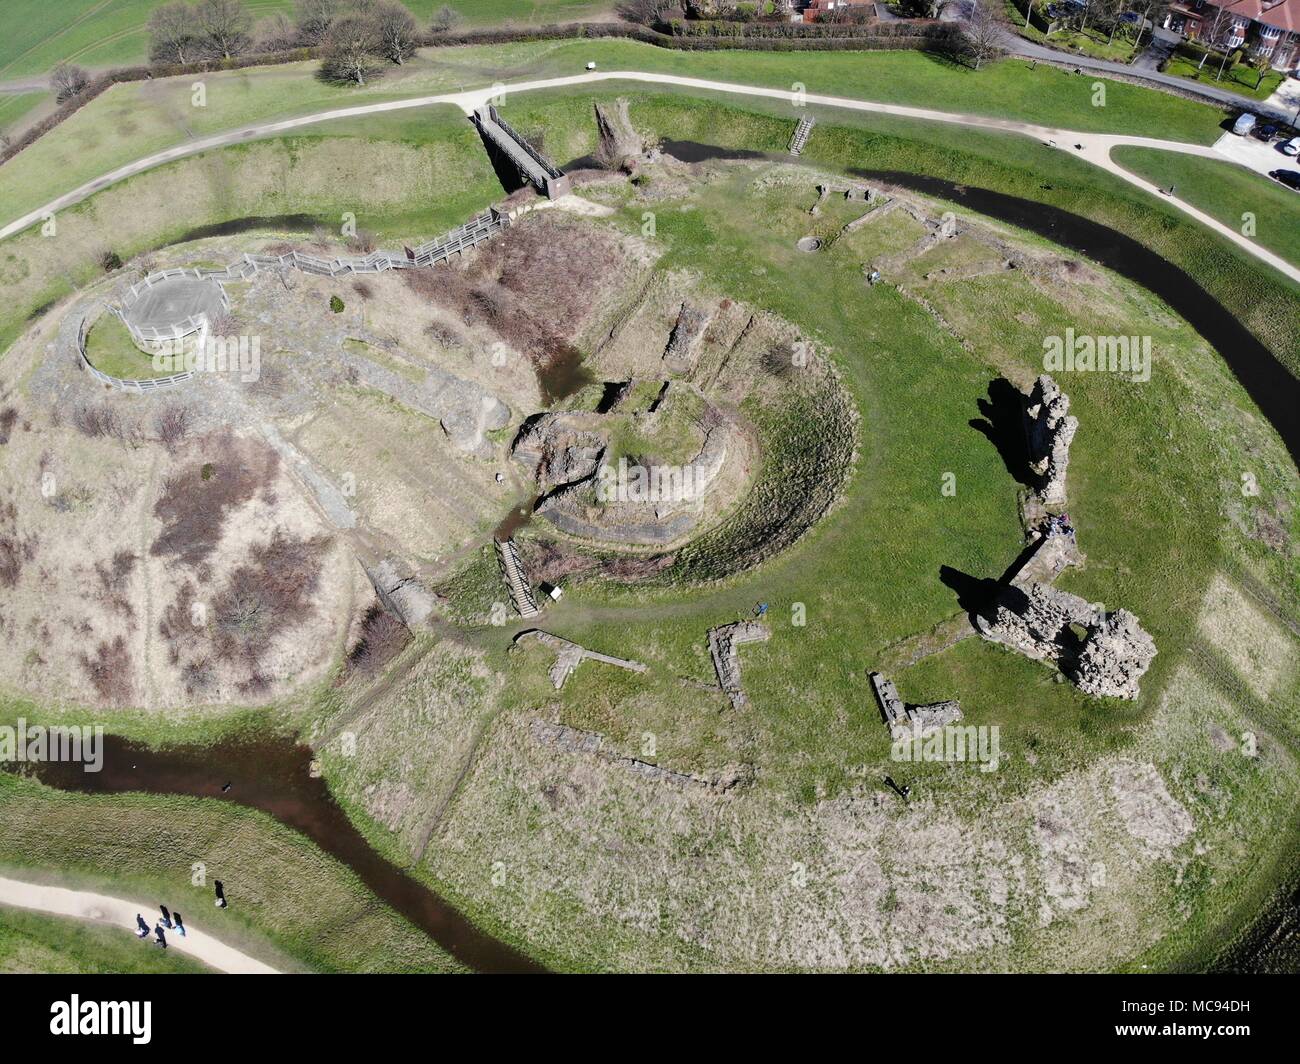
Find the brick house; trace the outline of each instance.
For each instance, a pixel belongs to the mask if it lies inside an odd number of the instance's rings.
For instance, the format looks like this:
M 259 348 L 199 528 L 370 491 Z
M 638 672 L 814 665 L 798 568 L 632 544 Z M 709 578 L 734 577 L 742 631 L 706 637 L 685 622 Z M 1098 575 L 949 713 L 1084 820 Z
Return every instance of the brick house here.
M 1180 0 L 1169 6 L 1163 26 L 1190 39 L 1198 39 L 1212 46 L 1227 48 L 1245 48 L 1249 55 L 1267 57 L 1274 68 L 1290 71 L 1300 67 L 1300 0 L 1186 0 Z

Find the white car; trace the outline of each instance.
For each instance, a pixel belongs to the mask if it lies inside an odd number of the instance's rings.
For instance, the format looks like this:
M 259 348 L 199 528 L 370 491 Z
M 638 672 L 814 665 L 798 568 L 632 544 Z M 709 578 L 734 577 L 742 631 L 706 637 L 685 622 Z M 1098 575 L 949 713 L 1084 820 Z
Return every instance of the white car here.
M 1279 144 L 1279 150 L 1284 154 L 1290 156 L 1297 156 L 1300 152 L 1300 137 L 1296 137 Z

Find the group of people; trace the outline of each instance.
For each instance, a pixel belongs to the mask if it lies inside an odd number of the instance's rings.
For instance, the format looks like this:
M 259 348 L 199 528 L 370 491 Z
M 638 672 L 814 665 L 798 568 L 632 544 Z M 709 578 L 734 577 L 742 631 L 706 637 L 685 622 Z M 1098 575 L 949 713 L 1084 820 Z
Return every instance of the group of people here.
M 167 949 L 166 931 L 171 930 L 185 938 L 187 934 L 180 911 L 169 911 L 167 905 L 160 905 L 161 914 L 151 931 L 149 924 L 140 913 L 136 913 L 137 938 L 146 939 L 152 933 L 158 946 Z M 227 907 L 227 903 L 222 882 L 219 880 L 215 882 L 215 906 L 223 909 Z
M 161 914 L 153 929 L 157 944 L 163 949 L 167 949 L 166 930 L 174 930 L 183 938 L 187 934 L 181 914 L 177 912 L 170 912 L 166 906 L 160 906 Z M 136 920 L 137 926 L 137 936 L 142 939 L 148 938 L 151 932 L 149 925 L 141 914 L 137 914 Z
M 1043 532 L 1045 536 L 1062 535 L 1073 537 L 1075 531 L 1070 521 L 1068 513 L 1063 513 L 1059 515 L 1049 515 L 1043 524 Z

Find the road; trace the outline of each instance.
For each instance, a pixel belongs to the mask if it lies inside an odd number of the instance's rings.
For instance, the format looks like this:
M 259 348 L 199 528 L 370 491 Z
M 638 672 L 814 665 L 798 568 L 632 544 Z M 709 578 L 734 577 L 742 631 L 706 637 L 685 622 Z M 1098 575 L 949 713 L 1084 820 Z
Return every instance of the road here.
M 1178 91 L 1219 105 L 1249 110 L 1276 120 L 1290 123 L 1295 117 L 1295 113 L 1245 96 L 1214 84 L 1191 81 L 1151 69 L 1065 52 L 1032 42 L 1008 31 L 1003 37 L 1003 45 L 1008 52 L 1021 57 L 1099 73 L 1139 79 L 1144 82 Z
M 127 178 L 165 164 L 212 149 L 334 120 L 443 104 L 455 105 L 468 115 L 504 91 L 508 95 L 611 81 L 652 83 L 701 92 L 770 98 L 795 103 L 790 91 L 667 74 L 632 71 L 597 71 L 484 88 L 464 92 L 429 96 L 343 108 L 275 122 L 257 124 L 195 140 L 152 154 L 116 169 L 85 184 L 0 228 L 0 241 Z M 807 104 L 1014 133 L 1027 136 L 1086 161 L 1171 204 L 1216 233 L 1299 284 L 1300 269 L 1180 199 L 1166 195 L 1157 186 L 1123 169 L 1110 158 L 1111 148 L 1123 145 L 1142 146 L 1224 161 L 1211 147 L 1155 138 L 1116 134 L 1085 133 L 990 117 L 808 93 L 802 98 Z
M 158 917 L 158 908 L 152 904 L 141 904 L 113 897 L 0 877 L 0 904 L 119 927 L 126 933 L 134 933 L 137 914 L 144 915 L 151 927 Z M 187 936 L 181 936 L 174 931 L 167 934 L 168 948 L 194 958 L 221 972 L 236 974 L 279 974 L 276 969 L 198 930 L 187 920 Z M 140 942 L 140 949 L 158 949 L 152 939 Z

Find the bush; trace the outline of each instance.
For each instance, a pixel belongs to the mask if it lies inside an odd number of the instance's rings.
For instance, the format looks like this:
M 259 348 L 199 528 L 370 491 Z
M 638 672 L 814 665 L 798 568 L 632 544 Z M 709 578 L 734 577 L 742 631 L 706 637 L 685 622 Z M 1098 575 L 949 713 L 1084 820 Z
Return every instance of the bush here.
M 337 294 L 330 297 L 329 305 L 332 312 L 337 314 L 344 312 L 345 305 L 342 299 Z

